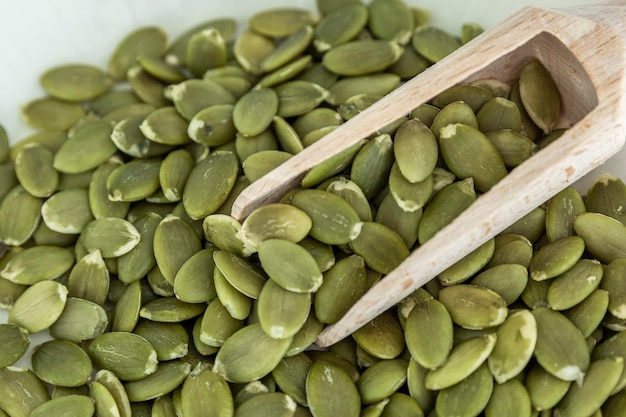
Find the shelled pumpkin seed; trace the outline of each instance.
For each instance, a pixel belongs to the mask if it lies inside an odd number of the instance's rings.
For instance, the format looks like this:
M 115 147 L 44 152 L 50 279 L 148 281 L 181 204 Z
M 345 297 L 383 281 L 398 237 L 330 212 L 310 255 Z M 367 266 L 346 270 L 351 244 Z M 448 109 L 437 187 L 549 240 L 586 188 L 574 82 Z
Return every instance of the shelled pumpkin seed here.
M 614 413 L 624 401 L 624 289 L 620 282 L 626 251 L 623 212 L 626 187 L 618 177 L 602 176 L 585 197 L 568 188 L 344 341 L 326 351 L 308 350 L 324 325 L 337 321 L 363 293 L 511 171 L 556 138 L 560 99 L 551 76 L 539 61 L 528 62 L 512 86 L 492 78 L 450 88 L 306 175 L 300 187 L 276 203 L 257 210 L 241 223 L 228 216 L 235 197 L 245 186 L 322 137 L 483 30 L 475 24 L 464 25 L 459 38 L 430 25 L 425 10 L 411 8 L 401 1 L 317 0 L 319 13 L 287 7 L 257 13 L 237 36 L 234 19 L 218 19 L 199 24 L 169 44 L 165 32 L 155 27 L 138 28 L 119 43 L 105 71 L 85 65 L 59 66 L 41 76 L 46 95 L 23 107 L 24 120 L 39 131 L 9 148 L 4 130 L 0 132 L 0 243 L 10 249 L 0 256 L 0 305 L 9 309 L 9 324 L 0 326 L 0 376 L 9 395 L 0 397 L 0 415 L 21 416 L 70 411 L 87 415 L 200 415 L 208 409 L 220 416 L 273 415 L 298 416 L 499 415 L 516 403 L 518 411 L 576 416 L 585 402 L 585 416 L 599 408 Z M 33 357 L 34 373 L 10 367 L 24 352 L 31 333 L 47 329 L 56 340 L 41 346 Z M 58 385 L 52 402 L 43 382 Z M 77 365 L 65 373 L 66 360 L 51 360 L 63 357 Z

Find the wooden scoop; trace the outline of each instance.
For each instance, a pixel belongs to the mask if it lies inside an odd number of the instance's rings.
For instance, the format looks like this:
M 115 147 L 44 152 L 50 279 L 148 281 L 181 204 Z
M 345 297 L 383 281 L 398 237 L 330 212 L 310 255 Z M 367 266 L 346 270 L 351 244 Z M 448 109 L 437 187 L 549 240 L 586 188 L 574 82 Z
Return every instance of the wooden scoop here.
M 558 125 L 569 128 L 563 136 L 514 169 L 488 192 L 482 195 L 454 221 L 417 249 L 398 267 L 375 285 L 335 324 L 327 327 L 318 338 L 317 345 L 328 346 L 351 334 L 485 242 L 619 151 L 623 146 L 626 136 L 626 1 L 614 0 L 597 4 L 561 10 L 546 10 L 534 7 L 524 8 L 411 80 L 251 185 L 235 201 L 232 212 L 235 218 L 242 219 L 259 206 L 276 201 L 289 190 L 297 187 L 308 170 L 426 102 L 449 87 L 485 78 L 495 78 L 509 83 L 517 78 L 524 64 L 534 59 L 539 60 L 553 76 L 561 93 L 562 112 Z

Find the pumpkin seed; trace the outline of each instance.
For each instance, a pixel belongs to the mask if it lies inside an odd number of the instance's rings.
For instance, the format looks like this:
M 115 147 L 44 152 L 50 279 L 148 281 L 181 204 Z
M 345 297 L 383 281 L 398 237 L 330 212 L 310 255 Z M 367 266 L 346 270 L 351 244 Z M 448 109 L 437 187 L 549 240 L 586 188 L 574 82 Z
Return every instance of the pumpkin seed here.
M 30 126 L 36 129 L 59 131 L 64 131 L 70 128 L 76 122 L 85 115 L 85 111 L 80 103 L 75 103 L 64 101 L 51 97 L 44 97 L 37 99 L 31 100 L 21 108 L 21 115 L 23 120 Z
M 30 339 L 28 333 L 25 329 L 13 324 L 0 324 L 0 345 L 2 354 L 0 358 L 0 367 L 6 367 L 13 364 L 24 355 L 28 348 L 30 343 Z
M 57 170 L 63 173 L 81 173 L 96 168 L 102 163 L 115 154 L 117 150 L 116 146 L 110 139 L 113 129 L 113 123 L 103 120 L 90 123 L 76 131 L 74 135 L 67 139 L 55 154 L 53 161 L 53 167 Z
M 408 6 L 403 1 L 399 0 L 388 1 L 386 0 L 374 0 L 368 5 L 369 18 L 368 26 L 373 35 L 377 38 L 396 42 L 403 45 L 409 43 L 414 27 L 414 19 Z
M 258 379 L 270 373 L 280 361 L 291 343 L 293 338 L 273 339 L 266 335 L 259 324 L 252 324 L 243 328 L 227 339 L 218 352 L 213 368 L 214 372 L 220 374 L 228 381 L 242 383 Z M 254 356 L 254 361 L 248 360 Z
M 434 26 L 429 25 L 417 26 L 412 35 L 411 42 L 416 51 L 430 61 L 434 63 L 439 61 L 461 46 L 460 41 L 456 38 L 448 33 Z
M 626 226 L 611 217 L 597 213 L 582 213 L 574 219 L 574 229 L 577 235 L 584 239 L 585 249 L 587 250 L 600 261 L 607 264 L 620 257 L 626 257 Z
M 43 381 L 55 385 L 70 387 L 76 387 L 84 384 L 90 379 L 92 372 L 92 363 L 87 353 L 77 345 L 68 341 L 56 340 L 52 340 L 43 343 L 35 348 L 32 355 L 32 365 L 34 373 Z M 71 367 L 66 366 L 71 363 Z
M 361 375 L 357 383 L 357 387 L 363 404 L 372 404 L 381 401 L 395 393 L 405 383 L 406 379 L 408 362 L 403 359 L 388 359 L 378 362 L 365 370 Z
M 369 74 L 381 71 L 390 66 L 399 59 L 402 53 L 402 47 L 394 42 L 379 40 L 356 40 L 341 44 L 333 47 L 325 53 L 322 59 L 323 65 L 332 72 L 345 76 L 357 76 Z
M 0 203 L 0 241 L 8 245 L 17 246 L 24 244 L 34 233 L 41 219 L 41 209 L 43 202 L 42 198 L 35 197 L 28 193 L 21 185 L 15 185 L 6 195 Z
M 20 368 L 9 366 L 0 368 L 0 381 L 3 387 L 3 394 L 0 398 L 0 408 L 6 412 L 9 416 L 28 417 L 34 409 L 46 403 L 50 400 L 50 395 L 44 383 L 31 371 L 25 368 Z
M 326 361 L 320 361 L 314 363 L 311 367 L 306 379 L 306 392 L 310 410 L 313 415 L 317 417 L 327 417 L 339 415 L 350 417 L 354 417 L 359 416 L 361 407 L 361 401 L 358 390 L 351 378 L 343 369 L 338 366 Z
M 486 288 L 468 284 L 461 284 L 442 288 L 439 294 L 439 299 L 445 306 L 450 314 L 452 321 L 462 327 L 470 329 L 481 329 L 498 325 L 504 322 L 507 316 L 508 310 L 506 306 L 506 302 L 495 292 Z
M 135 30 L 122 39 L 109 59 L 108 64 L 108 72 L 110 76 L 117 80 L 125 80 L 127 71 L 135 62 L 138 56 L 159 56 L 165 51 L 166 45 L 166 35 L 162 29 L 156 27 L 148 26 Z
M 535 124 L 544 131 L 545 134 L 549 134 L 554 127 L 560 113 L 560 94 L 557 87 L 548 70 L 538 61 L 532 61 L 524 66 L 520 74 L 519 83 L 519 92 L 522 103 L 526 111 Z

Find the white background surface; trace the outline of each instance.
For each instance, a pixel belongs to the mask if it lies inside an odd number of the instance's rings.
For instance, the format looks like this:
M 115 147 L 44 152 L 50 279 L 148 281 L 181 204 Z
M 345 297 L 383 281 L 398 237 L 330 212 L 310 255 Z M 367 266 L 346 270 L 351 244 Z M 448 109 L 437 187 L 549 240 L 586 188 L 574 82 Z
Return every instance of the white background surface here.
M 225 17 L 235 17 L 241 22 L 240 27 L 245 26 L 245 20 L 256 11 L 279 6 L 303 7 L 315 11 L 315 0 L 158 0 L 22 0 L 18 1 L 1 1 L 0 6 L 0 122 L 6 129 L 13 143 L 32 132 L 20 119 L 18 109 L 20 105 L 44 93 L 38 84 L 39 74 L 49 67 L 67 63 L 86 63 L 105 68 L 109 56 L 115 46 L 124 35 L 141 25 L 158 25 L 167 31 L 171 39 L 190 26 L 212 18 Z M 432 11 L 432 23 L 458 35 L 462 23 L 473 21 L 489 27 L 525 5 L 536 5 L 549 8 L 570 6 L 589 3 L 589 0 L 546 0 L 542 1 L 484 0 L 406 0 L 408 4 L 425 8 Z M 607 171 L 626 179 L 626 152 L 622 152 L 586 178 L 580 187 L 584 190 L 596 173 Z M 7 311 L 0 310 L 0 323 L 6 322 Z M 42 339 L 35 337 L 33 345 Z

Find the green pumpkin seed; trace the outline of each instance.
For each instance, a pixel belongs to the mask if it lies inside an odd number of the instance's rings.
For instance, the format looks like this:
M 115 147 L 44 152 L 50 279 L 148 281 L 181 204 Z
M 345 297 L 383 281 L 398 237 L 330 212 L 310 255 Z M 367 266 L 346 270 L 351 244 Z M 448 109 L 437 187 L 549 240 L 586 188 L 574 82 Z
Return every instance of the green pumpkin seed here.
M 7 194 L 0 203 L 0 241 L 8 245 L 17 246 L 24 244 L 34 233 L 41 219 L 41 209 L 43 202 L 42 198 L 35 197 L 28 193 L 21 185 L 16 185 Z
M 333 323 L 339 320 L 348 310 L 367 290 L 366 281 L 365 263 L 361 257 L 357 255 L 352 255 L 335 263 L 331 268 L 324 273 L 323 283 L 315 294 L 314 305 L 315 314 L 321 323 Z
M 214 277 L 213 277 L 217 295 L 219 300 L 223 305 L 232 317 L 238 320 L 245 320 L 250 314 L 252 307 L 252 299 L 247 296 L 235 288 L 225 277 L 219 268 L 214 268 Z
M 209 146 L 219 146 L 227 143 L 233 140 L 236 134 L 236 129 L 233 121 L 234 115 L 234 106 L 230 104 L 218 104 L 209 107 L 196 113 L 190 121 L 188 129 L 188 134 L 190 138 L 196 142 Z
M 269 276 L 269 277 L 286 290 L 301 293 L 307 293 L 316 291 L 322 283 L 323 276 L 314 258 L 303 248 L 295 243 L 282 239 L 267 239 L 260 244 L 258 252 L 259 259 L 264 270 Z
M 450 416 L 469 417 L 479 415 L 481 411 L 485 409 L 492 394 L 494 386 L 493 379 L 486 364 L 483 364 L 467 378 L 458 384 L 440 391 L 437 396 L 435 409 L 438 416 Z
M 166 361 L 183 357 L 188 353 L 189 340 L 189 336 L 184 326 L 179 323 L 166 323 L 141 320 L 132 332 L 144 338 L 154 347 L 159 361 Z
M 16 324 L 27 330 L 30 333 L 35 333 L 47 329 L 58 319 L 62 312 L 66 303 L 67 297 L 67 290 L 65 286 L 54 281 L 42 281 L 32 285 L 24 291 L 14 303 L 9 313 L 7 322 L 11 324 Z
M 219 375 L 207 369 L 195 368 L 187 376 L 183 384 L 181 392 L 181 405 L 184 415 L 192 417 L 197 417 L 209 414 L 218 417 L 225 417 L 233 415 L 234 407 L 232 393 L 226 381 Z
M 256 252 L 263 241 L 268 239 L 275 238 L 283 239 L 295 242 L 301 241 L 308 233 L 312 225 L 312 221 L 305 212 L 293 206 L 280 203 L 265 206 L 255 210 L 245 219 L 241 226 L 241 230 L 237 234 L 243 243 L 245 248 L 251 252 Z
M 306 355 L 312 360 L 314 364 L 320 362 L 326 362 L 334 365 L 344 370 L 354 383 L 358 381 L 360 374 L 357 363 L 354 363 L 336 353 L 328 351 L 307 351 Z M 355 352 L 355 358 L 358 362 L 358 357 L 359 353 Z M 358 349 L 358 345 L 356 349 Z
M 15 159 L 15 173 L 21 186 L 32 195 L 36 197 L 48 197 L 56 190 L 59 180 L 59 176 L 57 172 L 53 167 L 53 153 L 41 144 L 29 144 L 20 150 Z
M 411 47 L 405 47 L 401 56 L 392 66 L 388 68 L 388 71 L 401 77 L 401 79 L 406 80 L 411 79 L 425 70 L 430 64 L 430 62 L 420 55 Z
M 609 292 L 609 298 L 608 309 L 613 316 L 620 318 L 626 317 L 626 292 L 623 285 L 622 279 L 624 271 L 626 267 L 626 261 L 622 258 L 617 258 L 606 266 L 601 284 L 601 288 Z
M 591 362 L 589 369 L 582 384 L 572 384 L 566 395 L 556 407 L 554 412 L 562 416 L 572 417 L 589 415 L 599 408 L 608 399 L 622 372 L 623 368 L 623 358 L 619 357 L 601 359 Z
M 187 212 L 192 219 L 201 219 L 215 212 L 225 201 L 232 189 L 237 178 L 239 168 L 239 164 L 236 157 L 232 152 L 217 151 L 212 153 L 205 159 L 197 164 L 189 175 L 183 194 L 183 204 Z
M 110 90 L 101 95 L 89 103 L 89 111 L 98 116 L 103 116 L 118 108 L 122 107 L 129 104 L 136 104 L 140 102 L 137 96 L 130 90 L 123 90 L 113 89 L 115 90 Z
M 413 359 L 422 367 L 428 369 L 434 369 L 440 366 L 445 362 L 452 347 L 453 333 L 452 321 L 450 316 L 444 305 L 435 299 L 431 299 L 417 303 L 408 315 L 405 327 L 405 333 L 406 345 Z
M 492 130 L 486 134 L 487 138 L 494 144 L 501 156 L 507 168 L 514 168 L 536 153 L 539 149 L 537 145 L 525 136 L 509 129 Z
M 491 267 L 485 270 L 471 280 L 472 284 L 490 289 L 499 294 L 505 301 L 509 305 L 513 304 L 521 295 L 525 288 L 528 282 L 528 273 L 527 268 L 522 265 L 516 264 L 502 264 Z
M 411 248 L 417 240 L 417 234 L 419 222 L 422 216 L 422 210 L 418 210 L 413 212 L 406 212 L 399 206 L 391 195 L 387 195 L 377 210 L 375 221 L 390 228 L 402 238 L 407 248 Z
M 0 398 L 0 406 L 9 416 L 28 417 L 33 410 L 50 400 L 50 396 L 45 385 L 42 382 L 33 372 L 25 368 L 9 367 L 0 368 L 0 381 L 3 387 L 3 394 Z
M 113 123 L 106 121 L 95 121 L 81 128 L 63 144 L 59 150 L 55 153 L 53 163 L 54 168 L 63 173 L 81 173 L 95 168 L 116 153 L 117 149 L 110 138 L 113 130 Z
M 404 349 L 405 345 L 403 330 L 396 316 L 390 312 L 385 312 L 354 333 L 353 337 L 359 346 L 366 352 L 380 359 L 392 359 L 398 357 Z
M 481 329 L 494 326 L 503 323 L 507 316 L 508 310 L 505 302 L 500 295 L 489 289 L 468 284 L 461 284 L 442 288 L 439 294 L 439 299 L 446 307 L 454 323 L 462 327 L 470 329 Z
M 394 42 L 379 40 L 356 40 L 342 44 L 333 47 L 325 53 L 322 59 L 323 65 L 332 72 L 345 76 L 359 76 L 382 71 L 391 65 L 399 59 L 403 51 L 402 47 Z
M 95 250 L 78 260 L 70 272 L 67 284 L 70 297 L 78 297 L 95 303 L 96 304 L 103 306 L 106 300 L 109 288 L 109 273 L 103 258 L 99 250 Z
M 227 339 L 244 326 L 244 321 L 233 318 L 228 311 L 222 304 L 219 299 L 215 299 L 209 303 L 204 313 L 201 321 L 200 340 L 204 343 L 210 346 L 221 347 Z
M 626 225 L 626 216 L 624 215 L 623 208 L 626 203 L 626 186 L 621 179 L 607 174 L 599 176 L 594 182 L 588 190 L 585 202 L 588 211 L 607 215 L 616 219 Z
M 313 364 L 310 369 L 306 379 L 306 392 L 310 410 L 313 415 L 317 417 L 327 417 L 341 415 L 347 417 L 354 417 L 359 416 L 361 407 L 361 401 L 358 389 L 348 374 L 341 368 L 329 362 L 324 361 L 320 361 Z
M 202 330 L 201 331 L 202 323 L 202 317 L 198 317 L 195 321 L 192 330 L 193 350 L 197 351 L 201 355 L 207 356 L 215 354 L 220 349 L 217 347 L 211 346 L 203 342 L 200 337 Z M 219 300 L 213 300 L 216 301 L 219 303 Z M 227 311 L 225 315 L 228 315 Z
M 106 188 L 106 182 L 108 177 L 117 167 L 121 166 L 122 162 L 116 159 L 110 159 L 99 166 L 94 172 L 91 179 L 89 187 L 89 205 L 95 219 L 106 217 L 114 217 L 125 218 L 131 204 L 127 202 L 113 202 L 108 199 L 108 192 Z
M 215 105 L 228 104 L 235 105 L 235 99 L 234 95 L 217 83 L 208 79 L 190 79 L 178 84 L 168 86 L 165 91 L 166 95 L 170 96 L 178 113 L 186 120 L 190 120 L 202 110 Z
M 190 40 L 193 35 L 204 30 L 213 28 L 219 31 L 223 37 L 223 38 L 227 40 L 231 38 L 235 32 L 237 24 L 235 20 L 228 18 L 220 18 L 216 19 L 205 21 L 186 30 L 177 37 L 171 44 L 166 53 L 166 60 L 173 65 L 185 65 L 186 61 L 188 45 Z
M 109 59 L 107 68 L 110 76 L 117 80 L 125 80 L 127 71 L 135 62 L 138 56 L 160 56 L 165 51 L 166 45 L 166 35 L 164 31 L 159 28 L 149 26 L 135 30 L 122 39 Z
M 423 181 L 431 174 L 437 162 L 438 150 L 437 142 L 434 136 L 428 127 L 415 118 L 402 124 L 395 134 L 393 145 L 394 153 L 398 166 L 403 176 L 411 183 L 417 183 Z
M 84 116 L 85 112 L 81 104 L 64 101 L 51 97 L 44 97 L 37 99 L 31 100 L 21 108 L 21 115 L 23 120 L 30 126 L 36 129 L 62 131 L 69 129 L 77 121 Z
M 272 376 L 276 382 L 277 386 L 300 405 L 304 406 L 308 406 L 306 394 L 306 378 L 309 370 L 314 362 L 303 353 L 289 357 L 284 357 L 272 372 Z
M 318 184 L 325 180 L 330 178 L 342 172 L 348 167 L 355 157 L 357 153 L 364 144 L 364 141 L 359 141 L 314 167 L 306 173 L 302 180 L 301 184 L 303 188 L 308 188 Z M 307 135 L 303 141 L 306 145 L 306 139 L 311 135 Z
M 475 201 L 476 197 L 473 179 L 471 177 L 464 180 L 455 182 L 445 187 L 436 194 L 424 210 L 418 229 L 418 240 L 422 244 L 432 237 L 440 230 L 448 224 Z M 442 210 L 445 206 L 446 210 Z
M 105 311 L 101 306 L 90 301 L 79 298 L 68 297 L 63 312 L 49 329 L 51 335 L 56 339 L 67 340 L 71 342 L 77 343 L 94 338 L 104 333 L 107 328 L 109 321 Z
M 495 347 L 496 341 L 496 334 L 489 334 L 484 336 L 473 338 L 456 345 L 451 351 L 445 363 L 438 368 L 429 371 L 426 376 L 425 381 L 426 388 L 434 390 L 441 390 L 452 386 L 462 381 L 478 369 L 487 359 Z
M 368 11 L 365 6 L 358 2 L 353 4 L 349 4 L 344 7 L 340 7 L 325 15 L 318 23 L 315 27 L 315 37 L 314 44 L 318 52 L 324 52 L 337 45 L 353 40 L 366 25 L 368 17 Z
M 267 72 L 275 70 L 295 59 L 303 52 L 304 52 L 311 42 L 313 38 L 313 28 L 307 25 L 299 29 L 281 41 L 273 51 L 265 57 L 261 63 L 261 67 L 262 71 Z
M 546 213 L 545 209 L 541 207 L 537 207 L 513 224 L 503 230 L 502 233 L 507 234 L 517 234 L 526 237 L 531 242 L 536 242 L 545 232 L 545 219 Z
M 162 218 L 162 217 L 155 213 L 149 212 L 134 221 L 133 225 L 141 236 L 138 244 L 126 253 L 117 258 L 117 263 L 118 269 L 117 274 L 119 279 L 124 283 L 129 284 L 138 280 L 147 274 L 153 268 L 156 263 L 153 247 L 153 242 L 156 229 Z
M 264 59 L 271 54 L 275 47 L 271 39 L 263 35 L 251 30 L 245 30 L 236 39 L 233 52 L 236 59 L 243 69 L 253 74 L 259 74 L 263 72 L 261 66 Z
M 35 348 L 32 355 L 32 364 L 33 370 L 42 381 L 55 385 L 70 387 L 76 387 L 84 384 L 90 379 L 92 372 L 92 363 L 87 353 L 77 345 L 69 341 L 55 340 L 43 343 Z M 66 366 L 71 363 L 71 367 Z
M 534 351 L 537 339 L 537 327 L 535 319 L 528 310 L 521 310 L 510 315 L 504 323 L 500 325 L 496 333 L 496 343 L 494 348 L 488 359 L 488 365 L 496 381 L 501 384 L 514 378 L 523 371 L 531 359 Z
M 179 113 L 177 109 L 173 106 L 167 106 L 156 109 L 147 115 L 139 127 L 145 137 L 157 143 L 167 145 L 182 145 L 187 143 L 190 139 L 187 134 L 188 123 Z
M 585 203 L 579 192 L 574 187 L 567 187 L 549 200 L 546 212 L 546 233 L 549 241 L 553 241 L 566 236 L 572 236 L 575 234 L 573 224 L 575 217 L 585 212 Z
M 159 80 L 168 83 L 176 83 L 184 81 L 186 77 L 179 68 L 168 63 L 160 57 L 147 55 L 139 55 L 137 58 L 137 62 L 146 73 Z
M 276 136 L 282 148 L 287 152 L 295 155 L 304 149 L 304 146 L 300 138 L 293 127 L 283 118 L 276 115 L 273 119 L 273 127 L 276 132 Z
M 384 134 L 376 137 L 368 142 L 358 151 L 353 160 L 350 173 L 352 182 L 353 180 L 363 192 L 366 197 L 370 199 L 384 188 L 385 184 L 394 161 L 392 150 L 393 150 L 393 143 L 389 135 Z
M 227 61 L 227 54 L 225 40 L 220 31 L 215 28 L 208 28 L 192 35 L 188 41 L 186 55 L 186 64 L 192 74 L 200 79 L 207 70 L 223 66 Z
M 5 196 L 8 195 L 9 191 L 19 184 L 15 171 L 14 163 L 10 160 L 0 164 L 0 199 L 4 199 Z
M 169 103 L 164 96 L 164 84 L 159 80 L 155 78 L 146 71 L 139 65 L 134 65 L 127 70 L 127 79 L 133 91 L 143 102 L 159 107 L 167 105 Z
M 479 128 L 483 133 L 487 133 L 502 129 L 508 129 L 515 132 L 521 132 L 521 117 L 517 106 L 514 102 L 502 97 L 494 97 L 485 103 L 477 113 L 476 116 Z
M 584 300 L 572 308 L 564 312 L 568 319 L 580 330 L 584 337 L 590 337 L 601 323 L 609 307 L 611 298 L 613 294 L 602 289 L 598 289 L 593 292 Z M 606 274 L 603 279 L 607 279 Z
M 140 336 L 133 333 L 119 332 L 109 332 L 99 336 L 92 340 L 88 347 L 88 352 L 94 364 L 99 368 L 111 371 L 121 380 L 132 381 L 140 380 L 153 373 L 157 370 L 157 353 L 147 340 Z
M 514 379 L 494 386 L 490 400 L 485 409 L 485 417 L 492 417 L 505 415 L 520 416 L 524 416 L 531 415 L 531 402 L 527 391 L 523 384 L 519 381 Z
M 318 85 L 307 81 L 295 80 L 287 82 L 276 87 L 274 89 L 278 97 L 278 106 L 277 115 L 284 118 L 298 116 L 300 116 L 314 109 L 329 96 L 329 91 Z
M 390 1 L 386 0 L 375 0 L 369 4 L 368 8 L 369 14 L 369 19 L 368 26 L 373 35 L 377 38 L 392 41 L 401 44 L 407 44 L 411 39 L 414 27 L 414 20 L 409 8 L 403 1 L 397 0 Z
M 458 124 L 458 123 L 478 129 L 478 123 L 474 112 L 468 104 L 462 101 L 456 101 L 447 105 L 439 111 L 433 120 L 430 129 L 438 140 L 440 138 L 442 129 L 449 125 Z
M 106 186 L 109 200 L 114 201 L 133 202 L 145 199 L 153 194 L 160 189 L 159 176 L 161 161 L 153 159 L 136 159 L 128 162 L 118 167 L 110 173 L 106 182 Z
M 79 188 L 73 188 L 66 190 L 57 192 L 45 201 L 41 208 L 42 218 L 48 228 L 59 233 L 70 234 L 79 234 L 88 223 L 94 219 L 90 209 L 88 190 Z
M 553 278 L 566 272 L 576 264 L 582 255 L 585 249 L 585 243 L 582 238 L 575 236 L 570 236 L 548 243 L 534 253 L 529 266 L 530 277 L 536 281 L 540 281 Z
M 275 91 L 269 88 L 258 88 L 250 91 L 237 101 L 233 111 L 233 122 L 238 131 L 245 136 L 254 136 L 259 134 L 269 127 L 278 110 L 279 102 L 279 98 Z
M 464 282 L 479 271 L 486 265 L 493 254 L 495 249 L 495 242 L 493 238 L 489 240 L 445 270 L 441 272 L 438 276 L 439 281 L 444 285 L 452 285 L 458 283 Z
M 597 213 L 585 213 L 576 217 L 574 221 L 574 229 L 577 235 L 583 238 L 585 245 L 585 249 L 602 262 L 607 264 L 620 257 L 626 257 L 626 226 L 611 217 Z
M 548 410 L 553 408 L 562 398 L 566 393 L 571 384 L 571 381 L 565 381 L 554 376 L 546 371 L 538 364 L 534 364 L 529 367 L 525 381 L 525 386 L 529 395 L 533 407 L 538 410 Z
M 258 299 L 258 313 L 259 323 L 267 335 L 275 339 L 291 338 L 299 331 L 304 324 L 309 314 L 311 297 L 309 293 L 298 293 L 286 290 L 280 286 L 273 280 L 268 280 L 264 285 Z
M 454 174 L 461 179 L 472 177 L 477 190 L 484 192 L 488 190 L 508 173 L 497 150 L 485 135 L 476 129 L 466 125 L 458 124 L 451 124 L 441 130 L 440 139 L 440 144 L 442 156 L 447 165 Z M 463 160 L 457 156 L 461 154 L 465 156 Z M 472 161 L 471 166 L 466 163 L 470 160 Z
M 358 236 L 349 243 L 354 252 L 362 257 L 369 268 L 387 275 L 400 264 L 410 253 L 401 237 L 388 227 L 378 223 L 372 222 L 364 222 Z
M 134 226 L 129 222 L 123 219 L 117 218 L 101 218 L 89 222 L 83 229 L 81 236 L 84 247 L 89 251 L 100 250 L 103 257 L 108 258 L 118 257 L 128 252 L 138 244 L 141 238 L 140 234 Z
M 547 300 L 552 309 L 557 310 L 564 310 L 572 307 L 584 300 L 588 296 L 599 286 L 603 276 L 603 269 L 601 264 L 595 260 L 583 260 L 579 261 L 566 272 L 552 280 L 550 287 L 547 294 Z
M 106 417 L 119 417 L 120 413 L 114 396 L 104 385 L 96 381 L 92 381 L 89 385 L 89 396 L 95 401 L 95 411 L 99 416 Z
M 25 354 L 30 344 L 30 339 L 27 330 L 16 325 L 12 324 L 0 324 L 0 350 L 2 353 L 0 359 L 0 368 L 3 368 L 13 364 Z
M 250 398 L 237 407 L 234 415 L 238 417 L 252 417 L 260 414 L 265 415 L 271 414 L 280 417 L 284 417 L 293 416 L 297 406 L 296 402 L 287 394 L 275 392 L 271 392 L 269 393 L 261 393 Z
M 398 86 L 400 79 L 398 75 L 391 73 L 378 73 L 360 76 L 346 77 L 332 84 L 328 89 L 328 97 L 325 97 L 329 104 L 338 106 L 344 103 L 350 98 L 360 94 L 364 94 L 375 97 L 381 97 L 390 92 Z
M 181 301 L 175 297 L 165 297 L 152 300 L 143 305 L 139 312 L 139 316 L 152 321 L 170 323 L 176 323 L 193 318 L 203 313 L 206 306 L 203 304 L 196 304 L 186 303 Z
M 460 41 L 448 33 L 434 26 L 428 25 L 416 27 L 412 34 L 411 42 L 416 51 L 430 61 L 434 63 L 439 61 L 461 46 Z
M 262 269 L 257 265 L 244 258 L 232 253 L 222 250 L 214 252 L 213 257 L 216 266 L 232 286 L 245 295 L 250 298 L 257 299 L 267 279 Z
M 192 369 L 188 363 L 178 360 L 161 363 L 155 372 L 147 376 L 142 379 L 125 383 L 124 387 L 127 392 L 130 402 L 141 402 L 156 398 L 171 392 L 179 386 L 185 379 Z
M 15 283 L 28 285 L 57 278 L 69 270 L 74 263 L 74 258 L 71 252 L 67 249 L 53 246 L 34 246 L 18 253 L 11 257 L 4 267 L 0 272 L 0 276 Z
M 395 201 L 404 211 L 413 212 L 421 209 L 431 197 L 433 190 L 433 177 L 429 174 L 422 182 L 412 183 L 401 173 L 398 162 L 392 165 L 389 177 L 389 190 Z
M 524 66 L 520 74 L 519 85 L 519 92 L 522 103 L 526 111 L 535 124 L 546 134 L 550 133 L 556 124 L 560 111 L 560 94 L 555 82 L 546 68 L 539 61 L 532 61 Z
M 364 221 L 368 222 L 372 222 L 372 210 L 369 202 L 360 188 L 354 182 L 343 177 L 340 177 L 336 180 L 331 182 L 326 188 L 326 190 L 341 197 L 352 205 L 358 213 L 360 218 Z
M 324 243 L 331 244 L 341 244 L 348 243 L 358 236 L 361 230 L 362 224 L 358 215 L 354 209 L 343 199 L 329 192 L 320 190 L 302 190 L 295 194 L 292 198 L 290 203 L 306 213 L 312 219 L 312 224 L 310 235 L 314 238 Z
M 361 398 L 363 404 L 372 404 L 387 398 L 397 391 L 406 382 L 408 361 L 402 359 L 387 359 L 376 363 L 364 371 L 358 380 L 357 385 Z
M 445 90 L 438 95 L 433 100 L 433 105 L 441 109 L 455 102 L 464 102 L 471 108 L 473 113 L 478 113 L 484 104 L 495 97 L 489 90 L 473 85 L 456 85 Z
M 131 417 L 130 403 L 121 381 L 111 372 L 106 370 L 99 370 L 94 377 L 94 381 L 103 385 L 111 394 L 114 398 L 121 417 Z
M 213 259 L 214 249 L 203 249 L 190 257 L 180 268 L 176 274 L 174 281 L 174 292 L 177 298 L 184 302 L 191 303 L 200 303 L 210 301 L 217 297 L 213 280 L 213 269 L 215 265 Z
M 575 381 L 581 379 L 589 366 L 589 353 L 582 335 L 578 329 L 561 313 L 542 307 L 531 310 L 537 322 L 537 341 L 535 351 L 535 356 L 540 365 L 547 371 L 558 378 L 568 381 Z
M 315 13 L 304 9 L 284 7 L 285 8 L 276 8 L 258 12 L 249 19 L 248 24 L 252 30 L 263 35 L 271 37 L 283 37 L 288 36 L 305 26 L 317 23 L 318 17 Z
M 246 137 L 239 133 L 236 135 L 235 144 L 235 149 L 240 161 L 245 161 L 254 154 L 264 152 L 260 155 L 270 155 L 262 157 L 258 155 L 250 161 L 259 158 L 255 162 L 248 162 L 251 166 L 247 168 L 251 177 L 256 178 L 263 173 L 267 171 L 268 166 L 274 167 L 293 155 L 281 151 L 280 153 L 266 151 L 278 151 L 278 141 L 275 134 L 270 128 L 260 134 L 253 137 Z M 253 171 L 259 171 L 257 174 Z
M 244 245 L 238 234 L 242 226 L 237 220 L 225 214 L 216 214 L 208 215 L 202 222 L 202 226 L 205 238 L 219 249 L 239 255 L 249 256 L 251 253 L 245 252 Z
M 228 381 L 239 383 L 248 382 L 261 378 L 270 373 L 280 361 L 291 343 L 293 338 L 273 339 L 266 335 L 259 324 L 251 324 L 238 331 L 228 339 L 220 349 L 215 359 L 213 370 L 224 377 Z

